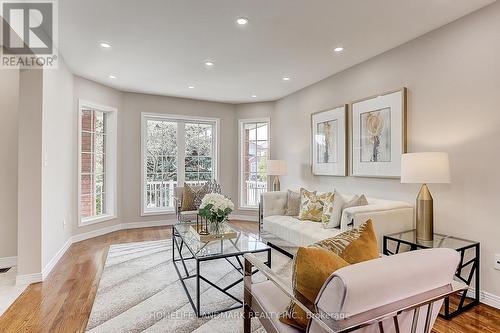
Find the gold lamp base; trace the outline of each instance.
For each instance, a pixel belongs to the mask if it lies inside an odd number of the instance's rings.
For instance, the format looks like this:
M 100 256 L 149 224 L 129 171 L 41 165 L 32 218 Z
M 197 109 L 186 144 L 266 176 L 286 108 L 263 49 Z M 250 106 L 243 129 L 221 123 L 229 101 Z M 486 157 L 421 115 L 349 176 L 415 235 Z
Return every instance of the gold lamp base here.
M 273 182 L 273 191 L 280 191 L 280 181 L 278 176 L 275 176 Z
M 433 199 L 431 194 L 426 184 L 423 184 L 417 197 L 416 202 L 416 236 L 418 241 L 433 241 Z

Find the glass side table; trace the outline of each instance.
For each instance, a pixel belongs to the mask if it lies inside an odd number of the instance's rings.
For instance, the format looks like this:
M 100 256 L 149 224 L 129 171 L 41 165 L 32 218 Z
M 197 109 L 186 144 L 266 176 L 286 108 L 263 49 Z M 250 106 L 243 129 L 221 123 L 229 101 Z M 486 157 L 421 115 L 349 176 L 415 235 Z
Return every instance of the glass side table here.
M 431 248 L 450 248 L 455 250 L 460 253 L 460 262 L 455 275 L 457 279 L 473 288 L 469 293 L 473 292 L 475 297 L 469 297 L 467 292 L 463 292 L 457 304 L 451 304 L 450 299 L 446 298 L 444 302 L 444 309 L 440 315 L 446 319 L 450 319 L 478 304 L 479 304 L 480 294 L 480 243 L 475 241 L 434 233 L 434 241 L 418 241 L 416 238 L 416 229 L 385 235 L 383 241 L 383 255 L 392 255 L 408 251 Z

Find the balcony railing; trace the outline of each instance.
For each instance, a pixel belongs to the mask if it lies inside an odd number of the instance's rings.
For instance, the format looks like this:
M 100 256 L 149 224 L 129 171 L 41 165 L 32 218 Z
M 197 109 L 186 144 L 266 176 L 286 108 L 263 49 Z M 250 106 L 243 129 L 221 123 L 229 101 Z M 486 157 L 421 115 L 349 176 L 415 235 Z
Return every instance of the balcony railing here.
M 248 206 L 253 206 L 257 207 L 260 201 L 261 194 L 265 192 L 267 192 L 267 182 L 258 182 L 246 181 L 246 189 L 244 194 L 246 194 L 246 200 L 247 202 L 243 205 Z
M 174 207 L 174 193 L 175 189 L 178 185 L 178 181 L 151 181 L 146 184 L 146 207 L 151 208 L 157 208 Z M 246 181 L 246 206 L 258 206 L 261 194 L 267 191 L 267 182 L 254 182 Z M 192 185 L 204 184 L 204 181 L 186 181 L 187 184 Z

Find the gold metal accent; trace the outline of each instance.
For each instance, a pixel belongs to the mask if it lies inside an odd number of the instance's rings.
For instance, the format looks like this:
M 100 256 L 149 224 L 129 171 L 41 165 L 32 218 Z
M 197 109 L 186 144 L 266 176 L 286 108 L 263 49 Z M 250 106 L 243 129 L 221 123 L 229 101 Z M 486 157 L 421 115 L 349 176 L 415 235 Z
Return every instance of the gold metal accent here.
M 216 240 L 237 238 L 238 237 L 238 233 L 228 225 L 225 224 L 220 227 L 222 228 L 221 233 L 217 234 L 208 233 L 204 233 L 198 229 L 196 225 L 190 225 L 190 229 L 191 231 L 197 239 L 198 241 L 203 242 L 208 242 Z
M 280 191 L 280 183 L 279 176 L 274 176 L 273 185 L 273 191 Z
M 209 234 L 208 227 L 208 219 L 203 217 L 198 214 L 197 213 L 196 226 L 196 232 L 200 235 L 207 235 Z
M 426 184 L 423 184 L 417 197 L 416 202 L 416 236 L 418 241 L 433 241 L 433 199 L 431 194 Z

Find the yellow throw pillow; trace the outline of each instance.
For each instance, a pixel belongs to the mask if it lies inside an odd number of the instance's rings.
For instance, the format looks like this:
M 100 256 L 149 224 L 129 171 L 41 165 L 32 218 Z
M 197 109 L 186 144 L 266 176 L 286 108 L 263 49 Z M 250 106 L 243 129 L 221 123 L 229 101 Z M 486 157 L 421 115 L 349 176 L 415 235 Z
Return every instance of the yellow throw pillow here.
M 349 263 L 337 255 L 333 252 L 319 248 L 307 247 L 309 248 L 300 247 L 294 259 L 293 276 L 293 286 L 294 296 L 312 312 L 316 314 L 315 300 L 324 283 L 332 273 L 341 268 L 349 265 Z M 297 328 L 301 330 L 305 330 L 310 320 L 305 312 L 293 302 L 291 302 L 284 313 L 281 314 L 279 320 L 284 323 Z
M 317 222 L 321 222 L 321 219 L 323 211 L 323 203 L 318 199 L 320 198 L 316 195 L 316 191 L 312 192 L 302 188 L 300 190 L 301 205 L 300 203 L 299 220 L 308 220 Z
M 358 227 L 344 232 L 331 238 L 320 241 L 312 245 L 312 246 L 325 249 L 333 252 L 351 264 L 354 264 L 380 257 L 377 240 L 372 221 L 369 220 Z
M 329 192 L 318 195 L 314 192 L 309 191 L 305 189 L 301 188 L 300 193 L 300 204 L 299 219 L 302 220 L 311 220 L 309 221 L 328 223 L 330 217 L 333 210 L 333 206 L 334 194 L 331 192 Z
M 320 194 L 320 199 L 323 203 L 323 210 L 321 220 L 321 222 L 325 225 L 329 223 L 331 216 L 333 212 L 334 198 L 334 193 L 330 192 L 328 192 L 321 195 Z

